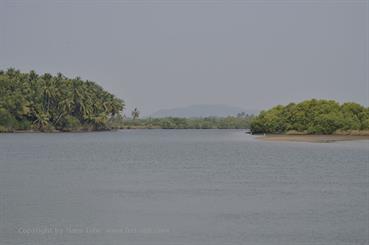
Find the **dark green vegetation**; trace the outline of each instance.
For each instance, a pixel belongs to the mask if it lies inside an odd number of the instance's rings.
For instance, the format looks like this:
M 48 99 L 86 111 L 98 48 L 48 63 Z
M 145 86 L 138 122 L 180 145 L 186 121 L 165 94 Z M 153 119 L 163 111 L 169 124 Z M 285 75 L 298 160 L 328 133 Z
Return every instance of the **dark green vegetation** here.
M 139 119 L 140 113 L 136 107 L 132 112 L 132 119 L 126 119 L 121 114 L 124 107 L 124 102 L 113 95 L 103 90 L 100 86 L 93 82 L 89 81 L 84 81 L 79 78 L 70 79 L 59 73 L 55 77 L 49 74 L 39 75 L 32 71 L 28 73 L 23 73 L 14 69 L 9 69 L 6 71 L 0 71 L 0 132 L 7 132 L 27 130 L 44 131 L 79 131 L 102 130 L 114 128 L 148 128 L 181 129 L 242 128 L 249 128 L 252 116 L 241 113 L 238 116 L 221 118 L 214 117 L 202 118 L 153 118 Z
M 300 103 L 291 103 L 285 106 L 279 105 L 266 111 L 262 111 L 259 115 L 252 120 L 251 125 L 251 131 L 254 133 L 285 133 L 308 134 L 329 134 L 347 132 L 354 130 L 357 131 L 369 130 L 369 108 L 366 108 L 356 103 L 346 103 L 340 104 L 332 100 L 319 100 L 313 99 L 311 100 L 307 100 Z
M 64 131 L 87 130 L 101 130 L 109 128 L 109 123 L 114 117 L 118 117 L 124 106 L 124 102 L 113 95 L 103 90 L 100 86 L 93 82 L 89 81 L 84 81 L 79 78 L 70 79 L 59 73 L 56 77 L 49 74 L 39 75 L 32 71 L 28 73 L 22 73 L 14 69 L 9 69 L 6 71 L 0 71 L 0 131 L 30 130 L 47 131 L 59 130 Z
M 250 122 L 253 116 L 245 115 L 239 115 L 237 116 L 232 116 L 221 118 L 217 117 L 195 118 L 181 118 L 173 117 L 157 118 L 135 119 L 125 120 L 123 124 L 123 128 L 152 128 L 175 129 L 245 129 L 250 127 Z
M 175 129 L 242 129 L 251 128 L 252 133 L 282 133 L 305 134 L 326 134 L 352 132 L 369 132 L 369 109 L 355 103 L 348 103 L 340 104 L 332 100 L 318 100 L 314 99 L 295 104 L 291 103 L 285 106 L 279 105 L 261 113 L 256 117 L 242 113 L 235 116 L 220 118 L 216 117 L 196 118 L 180 118 L 172 117 L 139 119 L 140 113 L 136 107 L 131 113 L 132 119 L 125 119 L 121 114 L 125 103 L 120 99 L 111 94 L 95 83 L 90 81 L 84 81 L 79 78 L 70 79 L 59 73 L 55 77 L 49 74 L 39 75 L 34 72 L 24 73 L 14 69 L 9 69 L 5 71 L 0 71 L 0 132 L 9 132 L 21 130 L 52 131 L 75 131 L 104 130 L 114 128 L 152 128 Z

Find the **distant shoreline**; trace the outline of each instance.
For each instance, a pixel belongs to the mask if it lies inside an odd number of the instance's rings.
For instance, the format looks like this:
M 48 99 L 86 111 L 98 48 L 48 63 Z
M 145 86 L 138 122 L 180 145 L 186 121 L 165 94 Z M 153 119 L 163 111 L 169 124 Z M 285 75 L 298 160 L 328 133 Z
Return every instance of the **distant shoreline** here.
M 339 141 L 343 141 L 364 140 L 369 140 L 369 135 L 264 135 L 266 136 L 261 136 L 257 137 L 258 140 L 269 141 L 280 141 L 297 142 L 301 142 L 320 143 L 330 143 Z
M 85 129 L 75 130 L 55 130 L 57 129 L 43 131 L 34 129 L 20 130 L 18 130 L 0 131 L 0 135 L 3 134 L 34 133 L 43 133 L 47 134 L 58 133 L 82 133 L 101 132 L 112 132 L 120 130 L 152 130 L 156 129 L 169 130 L 209 130 L 213 129 L 220 130 L 228 130 L 230 129 L 243 131 L 247 129 L 224 128 L 163 128 L 156 126 L 151 127 L 143 126 L 128 126 L 126 127 L 115 128 L 109 129 L 89 130 Z
M 97 132 L 101 132 L 116 131 L 120 129 L 108 129 L 90 130 L 55 130 L 57 129 L 49 130 L 41 131 L 43 130 L 26 129 L 28 130 L 14 130 L 4 131 L 0 131 L 0 135 L 3 134 L 13 134 L 32 133 L 43 133 L 47 134 L 60 133 L 86 133 Z

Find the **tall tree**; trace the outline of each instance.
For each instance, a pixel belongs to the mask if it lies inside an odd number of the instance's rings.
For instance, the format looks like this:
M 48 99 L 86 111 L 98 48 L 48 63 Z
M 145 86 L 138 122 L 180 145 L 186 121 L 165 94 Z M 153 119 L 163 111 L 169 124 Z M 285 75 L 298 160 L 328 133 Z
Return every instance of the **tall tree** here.
M 138 109 L 137 108 L 133 108 L 135 109 L 131 112 L 131 114 L 134 121 L 135 119 L 139 118 L 140 113 Z

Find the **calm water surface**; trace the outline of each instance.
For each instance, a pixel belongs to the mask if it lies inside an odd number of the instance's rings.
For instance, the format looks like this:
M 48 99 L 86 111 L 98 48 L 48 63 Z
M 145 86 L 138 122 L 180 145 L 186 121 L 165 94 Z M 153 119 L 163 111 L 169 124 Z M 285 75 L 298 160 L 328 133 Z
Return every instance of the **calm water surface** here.
M 20 245 L 25 244 L 35 245 L 58 244 L 70 245 L 133 244 L 207 244 L 211 245 L 244 244 L 262 245 L 267 244 L 295 245 L 304 244 L 358 244 L 363 245 L 369 243 L 369 220 L 368 141 L 344 142 L 325 144 L 258 141 L 241 131 L 227 130 L 126 130 L 115 132 L 49 134 L 0 134 L 0 244 Z

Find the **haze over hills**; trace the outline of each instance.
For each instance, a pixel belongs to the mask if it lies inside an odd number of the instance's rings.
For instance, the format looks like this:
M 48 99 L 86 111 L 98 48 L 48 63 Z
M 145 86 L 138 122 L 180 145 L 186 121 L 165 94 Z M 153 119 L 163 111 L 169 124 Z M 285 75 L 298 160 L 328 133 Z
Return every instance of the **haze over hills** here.
M 163 109 L 156 112 L 149 116 L 154 117 L 191 117 L 195 118 L 204 117 L 214 116 L 218 117 L 235 116 L 239 113 L 244 112 L 247 114 L 254 114 L 258 112 L 258 110 L 247 110 L 239 107 L 219 104 L 217 105 L 212 105 L 201 104 L 197 105 L 191 105 L 186 107 L 182 107 L 167 109 Z

